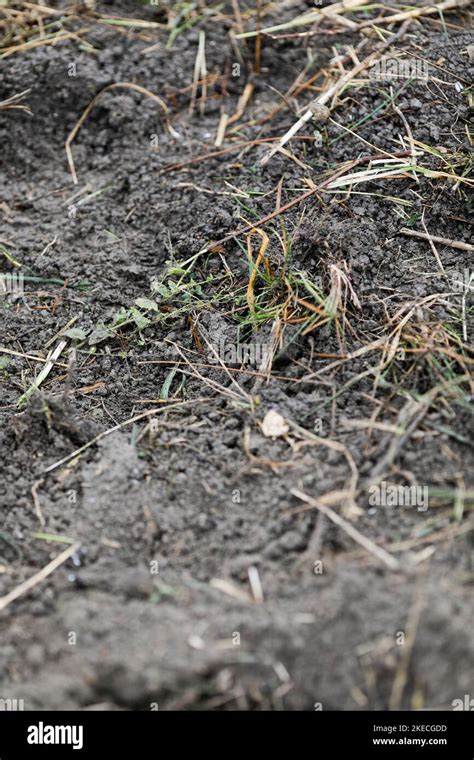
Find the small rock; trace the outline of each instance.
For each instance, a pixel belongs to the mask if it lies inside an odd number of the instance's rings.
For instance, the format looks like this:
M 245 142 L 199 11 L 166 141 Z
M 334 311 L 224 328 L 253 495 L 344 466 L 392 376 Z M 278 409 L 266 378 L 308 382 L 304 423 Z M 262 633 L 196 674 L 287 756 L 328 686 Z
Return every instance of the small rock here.
M 294 530 L 288 532 L 281 537 L 279 541 L 279 545 L 283 548 L 287 550 L 292 551 L 305 548 L 306 542 L 305 538 L 301 536 L 301 534 Z
M 264 436 L 275 438 L 284 435 L 289 431 L 289 427 L 283 416 L 274 410 L 270 410 L 265 416 L 261 426 Z
M 323 122 L 327 121 L 330 115 L 330 111 L 328 107 L 319 103 L 316 99 L 308 105 L 308 110 L 310 110 L 312 114 L 313 120 L 317 122 Z

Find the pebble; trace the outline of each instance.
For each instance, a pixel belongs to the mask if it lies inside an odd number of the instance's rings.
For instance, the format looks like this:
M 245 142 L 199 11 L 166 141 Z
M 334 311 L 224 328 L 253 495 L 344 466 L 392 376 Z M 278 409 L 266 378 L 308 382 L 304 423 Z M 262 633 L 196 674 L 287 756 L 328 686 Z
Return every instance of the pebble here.
M 293 530 L 286 533 L 281 537 L 279 541 L 279 545 L 283 548 L 290 551 L 304 548 L 306 544 L 306 540 L 298 532 Z
M 319 103 L 317 100 L 311 102 L 308 106 L 308 110 L 310 110 L 312 114 L 313 120 L 317 122 L 323 122 L 327 121 L 330 115 L 330 111 L 328 107 Z

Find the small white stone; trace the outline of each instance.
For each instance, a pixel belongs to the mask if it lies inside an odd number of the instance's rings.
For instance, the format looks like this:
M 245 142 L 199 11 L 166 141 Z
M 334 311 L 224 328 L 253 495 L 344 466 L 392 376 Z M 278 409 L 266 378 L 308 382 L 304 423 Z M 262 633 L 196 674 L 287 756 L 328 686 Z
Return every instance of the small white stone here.
M 275 438 L 285 434 L 289 431 L 289 425 L 282 416 L 276 410 L 270 410 L 265 416 L 261 426 L 264 436 Z
M 323 122 L 327 121 L 330 115 L 330 111 L 328 107 L 320 103 L 316 99 L 308 105 L 308 110 L 310 110 L 312 114 L 313 120 L 317 122 Z

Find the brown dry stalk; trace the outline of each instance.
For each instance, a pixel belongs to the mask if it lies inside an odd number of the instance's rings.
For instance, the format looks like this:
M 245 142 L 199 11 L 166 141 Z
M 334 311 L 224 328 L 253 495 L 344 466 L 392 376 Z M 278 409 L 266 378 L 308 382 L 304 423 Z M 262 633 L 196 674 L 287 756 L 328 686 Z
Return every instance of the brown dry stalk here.
M 431 239 L 434 243 L 438 243 L 455 249 L 473 252 L 474 250 L 474 245 L 460 241 L 453 240 L 438 236 L 426 234 L 425 232 L 421 232 L 410 230 L 406 228 L 402 228 L 399 232 L 404 235 L 429 241 Z
M 325 189 L 328 185 L 347 171 L 362 163 L 368 162 L 386 157 L 384 155 L 378 154 L 374 156 L 364 156 L 346 163 L 337 171 L 327 179 L 317 186 L 313 186 L 310 190 L 294 199 L 278 209 L 253 223 L 234 231 L 217 241 L 213 241 L 204 247 L 201 253 L 213 250 L 235 237 L 245 234 L 263 225 L 297 205 L 321 190 Z M 393 157 L 400 157 L 412 155 L 407 151 L 393 153 Z
M 47 565 L 12 591 L 4 596 L 0 598 L 0 611 L 2 611 L 11 603 L 26 593 L 44 580 L 56 569 L 60 566 L 76 552 L 80 546 L 78 542 L 67 548 Z
M 247 301 L 250 313 L 253 317 L 255 314 L 255 304 L 254 287 L 256 278 L 258 273 L 258 269 L 262 261 L 269 243 L 268 235 L 263 231 L 256 229 L 252 229 L 247 239 L 247 250 L 249 262 L 251 269 L 247 290 Z M 262 239 L 262 241 L 255 263 L 253 262 L 252 253 L 251 237 L 254 232 L 260 235 Z
M 164 173 L 175 171 L 197 163 L 217 157 L 251 146 L 274 141 L 279 138 L 270 137 L 254 140 L 250 140 L 237 143 L 218 151 L 213 151 L 209 153 L 201 154 L 190 159 L 163 167 L 161 170 Z

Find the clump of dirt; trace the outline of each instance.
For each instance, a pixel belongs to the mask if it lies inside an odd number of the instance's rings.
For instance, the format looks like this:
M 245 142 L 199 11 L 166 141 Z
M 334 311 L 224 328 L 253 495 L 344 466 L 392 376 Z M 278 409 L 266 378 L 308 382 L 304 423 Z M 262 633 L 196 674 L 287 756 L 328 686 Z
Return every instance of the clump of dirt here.
M 275 141 L 327 84 L 324 73 L 355 65 L 348 46 L 364 41 L 359 59 L 380 41 L 370 33 L 325 27 L 316 36 L 263 35 L 259 74 L 255 74 L 253 39 L 236 41 L 228 32 L 235 25 L 231 2 L 208 14 L 191 16 L 168 46 L 173 9 L 132 2 L 98 3 L 67 17 L 64 3 L 55 3 L 71 36 L 50 46 L 27 44 L 35 26 L 2 40 L 2 101 L 21 93 L 28 110 L 0 108 L 1 169 L 0 196 L 2 273 L 23 275 L 22 289 L 1 294 L 0 600 L 73 544 L 78 548 L 45 580 L 1 611 L 0 696 L 23 699 L 27 709 L 331 709 L 446 708 L 468 691 L 471 678 L 472 490 L 472 298 L 464 280 L 473 256 L 466 233 L 469 156 L 467 87 L 472 71 L 463 14 L 413 23 L 395 43 L 392 56 L 426 61 L 430 80 L 375 81 L 361 75 L 331 104 L 329 119 L 308 125 L 264 166 L 261 161 Z M 258 222 L 330 177 L 357 172 L 397 151 L 405 162 L 414 146 L 420 171 L 317 192 L 260 226 Z M 64 145 L 85 109 L 105 86 L 121 82 L 140 86 L 163 98 L 170 113 L 137 89 L 108 90 L 99 97 L 71 144 L 78 185 L 73 184 Z M 273 345 L 272 362 L 221 360 L 220 346 Z M 429 491 L 429 503 L 377 501 L 381 486 Z M 222 146 L 214 144 L 222 113 L 237 114 L 246 84 L 254 89 L 241 115 L 229 123 Z M 207 91 L 192 86 L 202 31 L 205 35 Z M 271 409 L 285 418 L 288 433 L 267 438 L 260 424 Z M 49 373 L 25 405 L 21 400 L 61 341 L 65 343 Z M 279 24 L 314 5 L 282 3 Z M 241 3 L 246 29 L 252 29 L 253 3 Z

